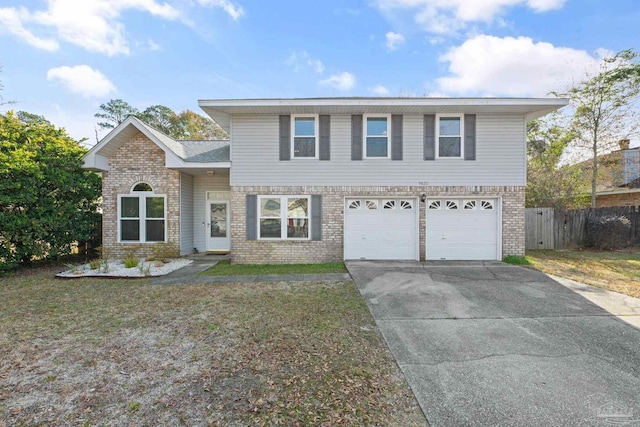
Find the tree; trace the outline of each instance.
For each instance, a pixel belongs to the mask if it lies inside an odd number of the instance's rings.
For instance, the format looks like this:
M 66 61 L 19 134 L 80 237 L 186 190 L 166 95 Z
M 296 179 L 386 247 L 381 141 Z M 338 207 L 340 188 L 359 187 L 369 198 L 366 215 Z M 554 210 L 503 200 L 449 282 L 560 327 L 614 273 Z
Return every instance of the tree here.
M 100 112 L 93 115 L 97 118 L 106 120 L 97 124 L 102 129 L 111 129 L 122 123 L 128 116 L 139 114 L 139 111 L 121 99 L 111 99 L 108 103 L 99 105 Z
M 0 225 L 0 271 L 11 268 L 20 263 L 27 263 L 34 259 L 56 258 L 69 253 L 72 242 L 87 240 L 90 236 L 95 219 L 97 202 L 100 192 L 100 177 L 95 173 L 81 169 L 80 157 L 87 151 L 78 142 L 69 137 L 64 129 L 56 127 L 44 119 L 34 120 L 37 116 L 26 113 L 17 115 L 10 111 L 4 115 L 0 115 Z M 27 117 L 23 122 L 19 117 Z
M 136 116 L 146 123 L 160 131 L 170 136 L 173 132 L 174 124 L 178 122 L 178 117 L 175 112 L 166 106 L 160 105 L 155 105 L 147 108 L 141 113 Z
M 553 207 L 558 209 L 577 208 L 584 204 L 584 188 L 581 172 L 578 168 L 561 164 L 567 148 L 574 140 L 575 134 L 570 128 L 562 124 L 562 116 L 558 112 L 545 120 L 536 120 L 527 124 L 527 172 L 526 207 Z
M 170 134 L 174 139 L 199 140 L 223 139 L 228 138 L 228 134 L 213 121 L 190 110 L 185 110 L 179 114 Z
M 178 114 L 168 107 L 161 105 L 153 105 L 140 112 L 126 102 L 120 99 L 116 99 L 100 106 L 101 112 L 94 115 L 107 121 L 98 124 L 102 129 L 113 128 L 121 123 L 130 115 L 134 115 L 147 124 L 177 140 L 200 140 L 227 139 L 229 135 L 212 120 L 189 110 L 184 111 Z
M 639 122 L 635 103 L 640 95 L 640 64 L 637 60 L 639 54 L 630 49 L 619 52 L 615 56 L 603 59 L 599 72 L 595 75 L 558 95 L 569 97 L 575 109 L 572 121 L 572 127 L 576 133 L 577 139 L 590 149 L 592 155 L 591 186 L 591 206 L 596 207 L 596 191 L 598 172 L 599 155 L 614 148 L 616 143 L 621 139 L 625 139 L 638 130 Z

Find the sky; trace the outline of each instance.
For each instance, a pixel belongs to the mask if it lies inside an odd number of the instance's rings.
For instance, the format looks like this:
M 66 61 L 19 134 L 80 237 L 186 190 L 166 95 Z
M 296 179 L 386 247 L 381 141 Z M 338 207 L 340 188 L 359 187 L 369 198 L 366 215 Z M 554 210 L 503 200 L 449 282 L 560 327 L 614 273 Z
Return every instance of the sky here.
M 42 115 L 77 139 L 88 138 L 89 145 L 105 133 L 97 129 L 94 115 L 102 104 L 119 97 L 140 110 L 160 103 L 178 112 L 187 109 L 202 113 L 197 104 L 198 99 L 373 96 L 430 96 L 469 97 L 478 96 L 545 97 L 552 91 L 562 91 L 596 70 L 602 57 L 629 48 L 639 49 L 640 4 L 638 0 L 301 0 L 296 1 L 232 0 L 0 0 L 0 80 L 4 87 L 0 95 L 15 104 L 0 107 Z

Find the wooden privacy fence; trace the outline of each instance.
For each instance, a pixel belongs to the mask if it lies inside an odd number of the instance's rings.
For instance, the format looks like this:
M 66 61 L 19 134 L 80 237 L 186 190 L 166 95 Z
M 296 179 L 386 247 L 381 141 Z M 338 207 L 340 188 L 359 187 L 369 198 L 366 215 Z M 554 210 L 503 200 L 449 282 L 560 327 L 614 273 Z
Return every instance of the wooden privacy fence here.
M 593 241 L 594 236 L 590 234 L 587 224 L 591 221 L 614 217 L 618 218 L 623 217 L 629 221 L 629 226 L 616 228 L 616 235 L 608 236 L 614 247 L 621 247 L 640 244 L 640 210 L 636 207 L 614 207 L 573 210 L 556 210 L 552 208 L 526 208 L 525 213 L 525 221 L 526 225 L 525 244 L 527 250 L 536 249 L 568 249 L 589 246 Z

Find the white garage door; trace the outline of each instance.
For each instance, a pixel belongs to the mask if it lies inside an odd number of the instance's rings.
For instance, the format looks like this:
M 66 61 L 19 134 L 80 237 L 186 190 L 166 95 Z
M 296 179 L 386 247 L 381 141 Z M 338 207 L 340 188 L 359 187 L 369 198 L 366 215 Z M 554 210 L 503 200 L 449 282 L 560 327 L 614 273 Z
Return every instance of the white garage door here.
M 499 259 L 498 204 L 496 199 L 428 199 L 427 204 L 426 224 L 427 229 L 426 244 L 426 259 L 431 260 L 494 260 Z
M 418 260 L 418 220 L 417 211 L 418 207 L 415 199 L 373 199 L 359 198 L 357 199 L 347 199 L 345 208 L 344 257 L 347 260 L 365 259 L 370 260 Z

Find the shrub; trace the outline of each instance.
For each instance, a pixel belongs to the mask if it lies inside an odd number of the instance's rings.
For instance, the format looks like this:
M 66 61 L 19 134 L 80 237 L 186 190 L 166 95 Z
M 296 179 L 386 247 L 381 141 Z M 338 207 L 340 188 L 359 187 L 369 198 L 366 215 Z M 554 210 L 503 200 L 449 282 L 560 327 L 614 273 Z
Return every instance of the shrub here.
M 619 215 L 608 215 L 606 216 L 588 218 L 586 225 L 586 245 L 604 250 L 625 247 L 630 244 L 630 234 L 631 222 L 627 217 Z
M 93 270 L 97 270 L 100 268 L 101 264 L 101 259 L 93 259 L 89 261 L 90 268 Z
M 159 243 L 154 244 L 151 248 L 152 255 L 154 260 L 159 261 L 166 263 L 169 262 L 170 259 L 179 257 L 179 252 L 175 248 L 168 244 L 159 242 Z
M 137 252 L 140 248 L 140 246 L 135 246 L 130 248 L 126 251 L 125 256 L 123 260 L 125 267 L 126 268 L 132 268 L 137 267 L 140 260 L 138 256 L 137 257 Z

